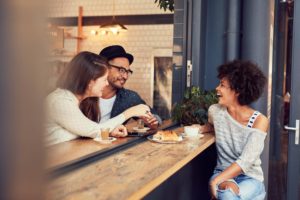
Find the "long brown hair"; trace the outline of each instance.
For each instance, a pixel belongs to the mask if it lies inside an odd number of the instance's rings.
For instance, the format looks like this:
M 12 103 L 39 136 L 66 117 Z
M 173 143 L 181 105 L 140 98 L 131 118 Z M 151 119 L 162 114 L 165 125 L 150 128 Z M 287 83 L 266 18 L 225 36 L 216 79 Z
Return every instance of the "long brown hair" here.
M 60 77 L 58 81 L 58 87 L 64 89 L 68 90 L 75 94 L 82 95 L 85 93 L 91 80 L 95 80 L 100 77 L 104 76 L 108 71 L 108 65 L 107 60 L 103 57 L 98 55 L 91 52 L 84 51 L 77 54 L 70 62 Z M 91 97 L 82 101 L 79 106 L 84 115 L 90 119 L 99 123 L 100 119 L 100 112 L 98 104 L 98 97 Z
M 97 97 L 91 97 L 84 99 L 80 104 L 79 106 L 84 115 L 93 121 L 98 122 L 100 122 L 101 116 L 99 105 L 99 98 Z

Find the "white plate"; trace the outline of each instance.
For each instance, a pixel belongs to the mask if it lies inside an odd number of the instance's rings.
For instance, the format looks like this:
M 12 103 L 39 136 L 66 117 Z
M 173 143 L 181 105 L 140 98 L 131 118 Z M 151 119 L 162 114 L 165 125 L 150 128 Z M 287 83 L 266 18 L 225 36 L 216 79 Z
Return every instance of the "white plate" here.
M 113 137 L 109 137 L 108 140 L 102 140 L 102 139 L 98 137 L 93 139 L 95 140 L 93 141 L 96 141 L 100 143 L 107 144 L 108 144 L 116 140 L 117 139 Z
M 148 140 L 159 143 L 168 144 L 181 143 L 179 142 L 183 141 L 183 138 L 180 134 L 179 139 L 178 141 L 165 141 L 158 139 L 154 137 L 152 136 L 154 135 L 151 135 L 147 137 Z
M 187 135 L 187 134 L 183 132 L 183 133 L 180 134 L 181 136 L 185 138 L 196 137 L 203 138 L 204 136 L 204 134 L 201 134 L 201 133 L 194 136 Z
M 143 133 L 149 130 L 151 129 L 149 127 L 145 127 L 142 129 L 137 128 L 139 127 L 133 127 L 133 129 L 134 131 Z

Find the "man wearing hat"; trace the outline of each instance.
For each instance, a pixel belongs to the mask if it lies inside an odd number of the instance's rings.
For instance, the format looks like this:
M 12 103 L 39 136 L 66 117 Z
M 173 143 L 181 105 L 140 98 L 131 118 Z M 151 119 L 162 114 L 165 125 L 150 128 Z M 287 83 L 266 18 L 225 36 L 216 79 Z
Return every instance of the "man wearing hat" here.
M 130 67 L 134 59 L 134 58 L 131 54 L 127 53 L 123 47 L 119 45 L 114 45 L 106 47 L 98 54 L 107 58 L 110 67 L 108 75 L 108 85 L 104 88 L 102 96 L 100 100 L 101 122 L 103 122 L 111 118 L 116 116 L 121 113 L 128 108 L 140 104 L 146 104 L 144 100 L 135 92 L 131 90 L 125 89 L 124 86 L 129 76 L 133 73 Z M 142 118 L 145 124 L 152 129 L 156 129 L 161 122 L 161 118 L 157 115 L 153 109 L 151 109 L 151 113 L 148 113 L 148 118 Z

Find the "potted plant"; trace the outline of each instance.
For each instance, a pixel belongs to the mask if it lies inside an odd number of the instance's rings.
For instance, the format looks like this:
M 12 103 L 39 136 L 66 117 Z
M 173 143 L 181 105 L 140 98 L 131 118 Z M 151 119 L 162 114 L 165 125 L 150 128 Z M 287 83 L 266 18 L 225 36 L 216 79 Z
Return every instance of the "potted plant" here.
M 170 10 L 172 13 L 174 10 L 174 0 L 155 0 L 155 4 L 156 3 L 158 2 L 158 6 L 159 6 L 161 10 L 163 8 L 165 12 L 167 9 Z
M 208 110 L 209 106 L 218 102 L 218 99 L 215 90 L 209 91 L 202 90 L 198 87 L 192 86 L 185 91 L 184 97 L 182 101 L 174 106 L 172 110 L 172 119 L 177 121 L 184 125 L 188 125 L 197 124 L 203 125 L 207 123 L 208 121 Z

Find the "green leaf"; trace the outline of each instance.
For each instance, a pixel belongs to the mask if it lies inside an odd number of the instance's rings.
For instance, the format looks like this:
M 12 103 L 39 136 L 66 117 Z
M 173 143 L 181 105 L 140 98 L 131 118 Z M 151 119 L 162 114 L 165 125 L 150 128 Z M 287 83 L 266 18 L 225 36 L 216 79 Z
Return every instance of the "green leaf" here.
M 164 9 L 164 11 L 169 10 L 172 12 L 174 11 L 174 0 L 155 0 L 154 2 L 155 4 L 158 3 L 158 6 L 161 8 L 159 9 Z
M 209 106 L 218 102 L 218 99 L 215 90 L 210 91 L 206 91 L 202 90 L 198 87 L 193 86 L 191 87 L 186 89 L 183 100 L 181 102 L 174 105 L 172 111 L 172 119 L 177 121 L 185 125 L 195 124 L 203 124 L 207 123 L 208 119 L 208 110 Z

